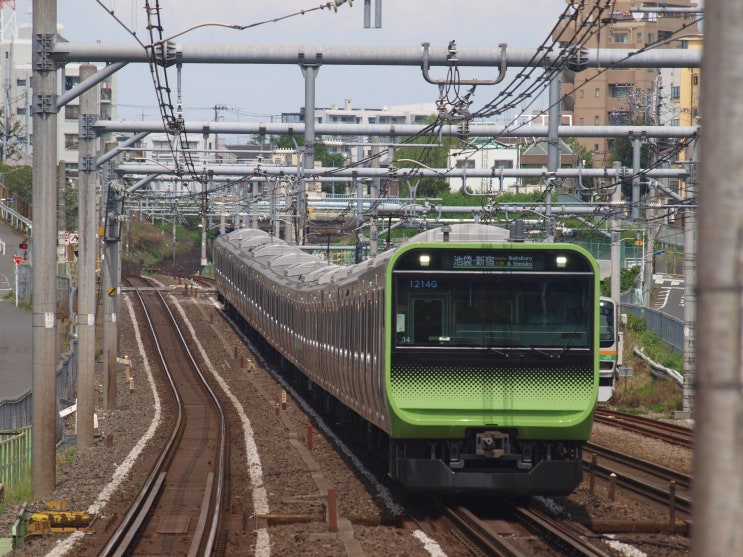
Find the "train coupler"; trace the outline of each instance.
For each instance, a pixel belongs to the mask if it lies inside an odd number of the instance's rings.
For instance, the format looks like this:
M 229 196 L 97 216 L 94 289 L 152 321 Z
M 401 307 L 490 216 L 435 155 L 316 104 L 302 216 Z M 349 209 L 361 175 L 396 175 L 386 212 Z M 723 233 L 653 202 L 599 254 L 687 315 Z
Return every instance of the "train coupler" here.
M 511 452 L 510 449 L 510 439 L 508 434 L 498 431 L 484 431 L 476 434 L 476 455 L 491 458 L 499 458 Z

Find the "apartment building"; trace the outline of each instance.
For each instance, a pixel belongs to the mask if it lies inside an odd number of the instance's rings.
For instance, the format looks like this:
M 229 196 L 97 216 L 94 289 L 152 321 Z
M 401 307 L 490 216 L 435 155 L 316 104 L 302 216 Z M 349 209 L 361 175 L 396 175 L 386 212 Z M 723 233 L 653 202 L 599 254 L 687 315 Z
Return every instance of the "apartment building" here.
M 19 25 L 17 36 L 4 38 L 0 44 L 0 61 L 2 65 L 3 85 L 3 114 L 9 130 L 15 127 L 19 132 L 9 140 L 9 148 L 6 152 L 5 163 L 32 165 L 32 137 L 33 131 L 31 78 L 32 74 L 32 30 L 30 24 Z M 79 150 L 78 128 L 79 124 L 79 99 L 75 99 L 59 110 L 57 147 L 58 159 L 66 163 L 69 176 L 74 178 L 77 173 Z M 116 102 L 116 78 L 114 74 L 97 85 L 97 118 L 109 120 L 115 118 Z M 61 94 L 79 84 L 80 64 L 68 64 L 58 70 L 60 87 L 57 94 Z M 62 36 L 65 28 L 58 24 L 58 34 Z
M 436 115 L 437 108 L 435 103 L 424 103 L 373 108 L 354 108 L 351 99 L 344 99 L 344 105 L 332 105 L 326 108 L 315 108 L 315 124 L 349 124 L 364 125 L 375 124 L 392 125 L 415 124 L 423 125 Z M 373 148 L 366 136 L 352 137 L 344 136 L 332 137 L 324 136 L 323 139 L 331 152 L 344 154 L 351 164 L 370 156 Z M 304 107 L 298 113 L 282 113 L 282 122 L 292 123 L 297 122 L 304 122 Z M 377 138 L 377 146 L 386 148 L 392 144 L 400 142 L 400 137 L 381 136 Z
M 681 123 L 681 114 L 693 112 L 691 106 L 682 106 L 681 102 L 691 102 L 691 92 L 688 99 L 682 99 L 681 94 L 683 71 L 672 71 L 653 68 L 590 68 L 577 73 L 565 72 L 562 87 L 564 97 L 563 112 L 571 115 L 574 125 L 591 126 L 623 125 L 635 121 L 644 121 L 667 125 L 691 125 Z M 647 2 L 636 0 L 615 0 L 609 12 L 605 11 L 599 21 L 590 21 L 588 8 L 580 14 L 578 20 L 565 22 L 563 26 L 569 37 L 571 28 L 578 32 L 587 26 L 594 30 L 590 40 L 581 45 L 588 49 L 599 49 L 685 48 L 699 40 L 701 30 L 696 22 L 698 15 L 692 11 L 698 4 L 692 0 L 682 0 Z M 613 139 L 581 138 L 581 144 L 593 153 L 593 166 L 603 167 L 610 164 Z

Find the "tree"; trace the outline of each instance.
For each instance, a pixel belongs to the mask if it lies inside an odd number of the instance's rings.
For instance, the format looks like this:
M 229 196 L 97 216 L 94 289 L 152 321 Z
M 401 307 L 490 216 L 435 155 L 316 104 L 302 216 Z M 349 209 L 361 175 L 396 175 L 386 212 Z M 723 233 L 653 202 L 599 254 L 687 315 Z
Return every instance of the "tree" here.
M 593 153 L 585 147 L 575 138 L 563 138 L 564 143 L 572 150 L 576 157 L 576 162 L 578 165 L 582 161 L 584 168 L 593 168 Z M 594 186 L 594 180 L 591 178 L 583 177 L 581 180 L 582 189 L 577 184 L 576 178 L 576 188 L 575 192 L 585 201 L 591 201 L 592 194 Z
M 320 162 L 324 168 L 343 168 L 346 164 L 346 158 L 343 154 L 330 152 L 327 145 L 323 141 L 321 136 L 317 136 L 314 148 L 314 160 Z M 304 136 L 295 136 L 293 141 L 292 136 L 286 135 L 280 135 L 277 141 L 277 147 L 285 149 L 296 149 L 295 144 L 300 147 L 304 146 Z M 332 192 L 334 187 L 332 183 L 326 182 L 321 182 L 321 190 L 327 193 Z
M 402 138 L 402 143 L 409 143 L 420 147 L 410 147 L 402 146 L 395 149 L 394 164 L 396 168 L 448 168 L 450 151 L 455 148 L 464 146 L 459 138 L 447 136 L 439 138 L 433 131 L 433 137 L 429 135 L 413 138 Z M 448 179 L 441 177 L 427 177 L 419 179 L 412 178 L 407 182 L 400 182 L 399 191 L 401 197 L 411 196 L 410 186 L 417 184 L 416 198 L 440 197 L 450 190 Z M 429 124 L 437 119 L 433 115 L 429 120 Z M 424 148 L 419 146 L 430 145 Z
M 326 168 L 343 168 L 346 164 L 346 158 L 343 154 L 337 153 L 330 153 L 327 145 L 323 143 L 319 142 L 315 144 L 315 161 L 322 161 L 322 166 Z M 331 182 L 321 182 L 321 190 L 326 193 L 334 193 L 338 186 Z M 346 185 L 340 185 L 340 189 L 345 192 Z
M 283 134 L 278 137 L 277 142 L 277 148 L 282 149 L 295 149 L 295 142 L 300 147 L 304 145 L 304 137 L 301 135 L 293 135 Z
M 327 145 L 319 141 L 315 146 L 314 156 L 316 161 L 322 161 L 323 167 L 334 168 L 339 168 L 345 166 L 346 162 L 346 158 L 343 154 L 330 152 Z
M 23 145 L 25 138 L 25 130 L 19 119 L 12 114 L 6 121 L 3 109 L 0 108 L 0 145 L 2 148 L 2 161 L 16 161 L 20 160 L 21 151 L 20 146 Z
M 618 137 L 613 142 L 611 154 L 611 161 L 615 161 L 620 162 L 623 167 L 629 168 L 633 168 L 633 149 L 632 142 L 629 137 Z M 645 140 L 641 145 L 640 154 L 640 164 L 641 168 L 648 168 L 653 159 L 653 145 Z M 625 198 L 632 198 L 632 177 L 622 178 L 622 192 Z M 651 125 L 654 121 L 644 118 L 636 118 L 628 121 L 627 125 L 633 126 Z M 648 188 L 646 184 L 642 184 L 641 189 L 641 195 L 646 195 Z
M 0 175 L 2 179 L 2 183 L 5 187 L 7 196 L 17 199 L 19 203 L 31 204 L 32 200 L 32 167 L 28 166 L 11 166 L 0 163 Z

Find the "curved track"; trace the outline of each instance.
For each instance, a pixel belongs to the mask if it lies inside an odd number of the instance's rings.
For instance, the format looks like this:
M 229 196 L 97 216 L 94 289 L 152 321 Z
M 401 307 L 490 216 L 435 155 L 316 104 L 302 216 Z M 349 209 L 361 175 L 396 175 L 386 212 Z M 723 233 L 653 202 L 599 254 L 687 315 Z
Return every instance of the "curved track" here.
M 673 505 L 675 510 L 689 514 L 691 509 L 691 476 L 661 466 L 645 460 L 629 456 L 593 443 L 588 443 L 584 452 L 584 463 L 588 474 L 595 472 L 605 479 L 614 474 L 618 485 L 667 506 Z
M 165 420 L 173 426 L 159 459 L 127 515 L 100 555 L 213 555 L 219 543 L 222 510 L 225 499 L 226 455 L 226 422 L 223 410 L 190 352 L 174 317 L 160 291 L 141 278 L 128 278 L 129 282 L 138 296 L 149 326 L 151 349 L 147 353 L 158 354 L 162 370 L 171 386 L 176 402 L 174 415 L 166 415 Z
M 667 423 L 631 414 L 598 408 L 595 415 L 595 421 L 601 423 L 631 431 L 650 437 L 656 438 L 676 445 L 688 448 L 692 448 L 693 444 L 693 430 L 685 427 Z
M 455 507 L 447 507 L 444 511 L 444 518 L 468 540 L 467 545 L 474 555 L 484 554 L 502 557 L 525 557 L 535 555 L 565 555 L 585 557 L 610 557 L 607 552 L 585 540 L 574 530 L 567 527 L 538 510 L 521 506 L 504 499 L 499 501 L 497 508 L 489 505 L 487 509 Z

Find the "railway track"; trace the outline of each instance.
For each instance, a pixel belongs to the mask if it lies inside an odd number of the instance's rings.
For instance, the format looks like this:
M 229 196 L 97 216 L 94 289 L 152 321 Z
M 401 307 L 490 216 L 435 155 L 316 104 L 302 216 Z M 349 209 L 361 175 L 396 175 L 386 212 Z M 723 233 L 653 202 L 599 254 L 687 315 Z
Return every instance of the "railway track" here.
M 617 485 L 628 490 L 668 507 L 671 515 L 678 511 L 688 515 L 691 511 L 691 476 L 677 472 L 648 461 L 627 455 L 593 443 L 587 443 L 584 452 L 584 463 L 588 474 L 595 473 L 601 476 L 604 480 L 608 480 L 611 474 L 615 475 Z M 669 509 L 673 504 L 673 513 Z
M 599 556 L 610 554 L 585 539 L 589 530 L 593 535 L 627 533 L 667 534 L 673 532 L 684 535 L 688 533 L 687 519 L 691 510 L 691 477 L 647 461 L 626 455 L 594 443 L 587 443 L 584 453 L 587 474 L 594 474 L 608 482 L 610 475 L 614 474 L 617 487 L 636 494 L 668 508 L 666 516 L 659 514 L 657 520 L 646 521 L 626 520 L 580 520 L 576 523 L 556 520 L 541 511 L 504 500 L 485 509 L 453 507 L 444 509 L 444 520 L 452 531 L 459 532 L 458 536 L 474 555 L 495 555 L 499 557 L 522 557 L 535 554 L 544 555 Z
M 595 416 L 595 422 L 601 423 L 617 427 L 646 436 L 656 438 L 672 444 L 688 448 L 693 448 L 693 431 L 685 427 L 626 413 L 609 410 L 601 408 L 597 408 Z
M 484 510 L 473 508 L 450 507 L 444 510 L 444 520 L 474 555 L 495 555 L 501 557 L 522 557 L 535 554 L 546 555 L 597 556 L 610 554 L 586 540 L 584 534 L 590 531 L 594 534 L 640 533 L 661 534 L 672 532 L 683 534 L 688 532 L 688 524 L 685 520 L 691 511 L 691 477 L 647 461 L 620 453 L 594 443 L 588 443 L 583 454 L 587 474 L 595 474 L 606 482 L 614 474 L 617 487 L 641 496 L 666 507 L 668 511 L 666 515 L 659 514 L 658 520 L 642 522 L 623 520 L 589 520 L 576 523 L 556 520 L 538 510 L 511 503 L 505 500 Z M 499 508 L 497 514 L 492 511 L 495 507 Z
M 564 555 L 584 557 L 609 557 L 609 553 L 586 541 L 573 530 L 537 510 L 512 503 L 506 500 L 499 500 L 497 513 L 491 508 L 484 510 L 460 507 L 448 507 L 444 509 L 444 518 L 467 539 L 464 542 L 474 555 L 491 555 L 499 557 L 525 557 L 535 555 Z
M 186 340 L 159 289 L 151 286 L 144 278 L 131 278 L 126 280 L 136 293 L 146 317 L 152 354 L 158 354 L 160 363 L 176 402 L 174 415 L 168 417 L 174 426 L 156 463 L 129 511 L 102 551 L 100 555 L 212 555 L 219 549 L 222 530 L 222 511 L 226 497 L 226 422 L 223 410 L 188 348 Z
M 633 457 L 594 443 L 587 443 L 584 450 L 584 467 L 588 474 L 595 474 L 607 482 L 614 473 L 614 480 L 619 488 L 624 489 L 660 504 L 668 509 L 668 521 L 660 517 L 657 523 L 640 526 L 636 524 L 627 526 L 627 530 L 633 531 L 661 529 L 683 532 L 687 530 L 687 524 L 683 522 L 679 524 L 676 520 L 677 513 L 682 520 L 691 514 L 691 476 L 670 469 L 640 458 Z M 598 408 L 594 421 L 662 441 L 677 446 L 691 449 L 693 445 L 693 429 L 627 413 Z M 620 524 L 604 525 L 614 531 L 623 529 Z M 591 529 L 603 531 L 602 525 L 594 524 Z

